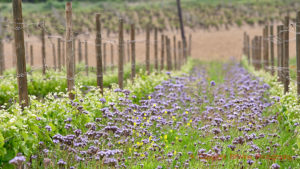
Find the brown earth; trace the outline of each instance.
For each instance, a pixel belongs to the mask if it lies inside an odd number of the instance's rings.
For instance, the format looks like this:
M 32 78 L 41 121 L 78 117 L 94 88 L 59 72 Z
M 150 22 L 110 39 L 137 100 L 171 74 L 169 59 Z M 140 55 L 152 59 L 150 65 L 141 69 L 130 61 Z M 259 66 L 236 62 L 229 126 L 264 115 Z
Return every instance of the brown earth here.
M 224 29 L 206 31 L 208 30 L 199 30 L 195 31 L 187 30 L 187 35 L 192 33 L 192 57 L 197 58 L 203 60 L 226 60 L 232 57 L 240 60 L 242 53 L 243 37 L 243 33 L 246 31 L 252 37 L 255 35 L 262 35 L 262 27 L 258 26 L 251 27 L 249 26 L 244 26 L 240 28 L 234 26 L 228 30 Z M 41 43 L 38 37 L 29 37 L 25 36 L 25 40 L 29 45 L 33 45 L 34 61 L 34 67 L 41 67 L 42 63 L 41 54 Z M 137 36 L 136 50 L 137 62 L 145 62 L 145 34 L 143 33 L 138 35 Z M 95 66 L 96 62 L 95 55 L 94 35 L 91 35 L 90 38 L 84 37 L 86 36 L 79 37 L 82 41 L 87 40 L 88 42 L 88 46 L 89 66 Z M 53 66 L 53 60 L 52 47 L 51 43 L 57 44 L 57 39 L 52 38 L 46 40 L 46 64 L 49 66 Z M 13 64 L 13 57 L 12 43 L 5 43 L 5 56 L 6 68 L 11 68 Z M 114 63 L 116 66 L 118 55 L 117 44 L 117 40 L 116 35 L 112 35 L 109 37 L 103 36 L 103 41 L 109 43 L 113 40 L 112 44 L 114 52 Z M 290 34 L 290 56 L 293 57 L 295 56 L 295 32 L 292 30 Z M 150 53 L 151 57 L 151 62 L 153 62 L 154 54 L 154 37 L 152 32 L 151 37 L 151 49 Z M 107 65 L 111 65 L 111 45 L 109 44 L 107 46 Z M 168 32 L 166 34 L 172 37 L 172 44 L 175 32 Z M 160 57 L 160 43 L 161 39 L 159 34 L 158 44 L 159 48 L 159 59 Z M 78 52 L 77 50 L 78 42 L 76 42 L 76 63 L 78 59 Z M 177 40 L 180 39 L 179 31 L 176 36 Z M 125 50 L 125 56 L 127 59 L 127 44 Z M 129 36 L 125 35 L 125 41 L 129 40 Z M 84 46 L 82 43 L 82 52 L 84 57 Z M 276 47 L 275 49 L 275 57 L 276 55 Z

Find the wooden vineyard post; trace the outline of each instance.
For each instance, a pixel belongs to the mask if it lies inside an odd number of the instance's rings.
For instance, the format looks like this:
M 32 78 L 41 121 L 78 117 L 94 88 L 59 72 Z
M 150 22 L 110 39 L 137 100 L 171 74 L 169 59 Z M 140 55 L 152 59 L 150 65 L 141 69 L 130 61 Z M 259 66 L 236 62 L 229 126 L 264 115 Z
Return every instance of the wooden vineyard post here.
M 119 20 L 119 42 L 118 46 L 119 50 L 118 48 L 119 53 L 118 66 L 118 80 L 119 88 L 122 89 L 123 89 L 123 66 L 124 50 L 124 41 L 123 32 L 124 34 L 123 29 L 123 20 L 121 17 Z
M 82 48 L 81 41 L 79 38 L 78 43 L 78 63 L 81 63 L 82 61 Z
M 252 63 L 252 64 L 255 68 L 255 58 L 256 60 L 255 55 L 255 50 L 254 52 L 255 46 L 255 39 L 254 37 L 251 41 L 251 55 L 252 53 L 251 57 L 252 61 L 251 59 Z
M 257 47 L 258 38 L 256 35 L 253 40 L 253 61 L 255 69 L 256 70 L 258 70 L 258 51 L 257 53 L 258 45 Z
M 172 70 L 171 53 L 170 40 L 167 36 L 166 39 L 166 45 L 167 59 L 167 70 L 170 71 Z
M 289 76 L 289 17 L 287 16 L 285 17 L 284 30 L 284 60 L 283 58 L 284 64 L 284 79 L 285 77 L 284 84 L 284 93 L 287 93 L 289 90 L 289 85 L 290 81 Z
M 4 38 L 3 34 L 4 36 L 4 25 L 3 27 L 2 22 L 3 20 L 1 16 L 0 17 L 0 75 L 2 75 L 5 70 L 5 64 L 4 51 L 3 36 Z
M 147 25 L 146 32 L 146 69 L 148 76 L 150 73 L 150 25 Z
M 175 70 L 178 69 L 177 62 L 176 54 L 177 55 L 176 53 L 177 51 L 176 47 L 176 44 L 177 40 L 176 42 L 176 37 L 174 34 L 173 41 L 173 46 L 174 60 L 174 68 Z
M 300 94 L 300 11 L 297 12 L 296 25 L 296 51 L 297 67 L 297 93 L 299 98 Z
M 278 77 L 278 81 L 281 81 L 282 83 L 281 75 L 282 77 L 281 72 L 281 67 L 282 69 L 281 60 L 282 58 L 281 54 L 282 54 L 281 48 L 282 44 L 281 46 L 282 42 L 281 35 L 281 26 L 277 26 L 277 38 L 278 36 L 277 41 L 277 69 Z
M 183 66 L 182 65 L 182 58 L 183 60 L 182 55 L 182 49 L 181 51 L 182 46 L 180 41 L 178 41 L 178 46 L 177 44 L 178 48 L 177 50 L 178 50 L 177 54 L 178 52 L 178 62 L 180 66 L 179 67 Z
M 30 64 L 32 68 L 34 64 L 33 50 L 33 45 L 30 45 Z
M 96 14 L 96 53 L 97 71 L 97 86 L 100 87 L 101 93 L 103 96 L 103 75 L 102 58 L 102 40 L 101 29 L 100 14 Z
M 243 50 L 242 48 L 243 52 L 242 50 L 244 56 L 245 54 L 246 56 L 246 36 L 247 36 L 246 32 L 244 32 L 243 37 Z
M 274 69 L 274 29 L 272 24 L 270 27 L 270 50 L 271 64 L 271 73 L 273 76 L 275 72 Z
M 112 42 L 110 46 L 111 46 L 111 69 L 113 72 L 114 68 L 114 48 Z
M 131 58 L 130 51 L 130 40 L 128 40 L 127 43 L 127 57 L 128 57 L 127 61 L 130 62 L 130 56 Z
M 156 27 L 154 30 L 154 55 L 155 65 L 154 66 L 156 71 L 158 71 L 158 30 Z
M 89 72 L 88 59 L 88 44 L 86 40 L 85 42 L 85 66 L 86 76 L 88 76 Z
M 280 62 L 281 66 L 280 68 L 281 74 L 280 72 L 281 76 L 281 81 L 283 84 L 285 79 L 284 76 L 284 27 L 285 26 L 281 25 L 280 30 L 280 35 L 281 43 L 280 41 L 281 47 L 280 46 L 281 51 L 280 49 L 281 52 L 280 57 L 281 55 L 281 60 L 280 58 L 281 64 Z
M 0 29 L 0 75 L 2 75 L 5 69 L 5 65 L 4 54 L 4 47 L 3 40 L 1 34 L 1 28 Z M 0 22 L 0 27 L 1 27 L 1 23 Z
M 262 67 L 262 36 L 259 36 L 258 39 L 258 57 L 259 63 L 258 68 L 261 69 Z
M 66 68 L 67 72 L 67 81 L 69 96 L 69 97 L 72 101 L 75 97 L 74 93 L 73 95 L 74 85 L 74 78 L 75 70 L 74 61 L 73 42 L 72 22 L 72 4 L 71 2 L 67 2 L 66 5 L 66 36 L 65 40 L 66 44 L 66 56 L 67 64 Z
M 164 38 L 165 40 L 164 35 L 161 35 L 161 63 L 160 67 L 161 65 L 160 70 L 163 70 L 164 68 Z
M 74 65 L 73 63 L 74 69 L 74 74 L 76 71 L 76 39 L 74 33 L 73 35 L 72 44 L 73 42 L 72 47 L 72 51 L 73 59 Z
M 58 61 L 58 70 L 61 71 L 61 40 L 59 37 L 57 40 L 57 51 L 58 59 L 57 57 Z
M 246 45 L 247 51 L 247 57 L 249 65 L 250 63 L 250 58 L 251 60 L 250 55 L 250 50 L 251 48 L 250 43 L 250 38 L 248 34 L 247 37 L 247 47 Z
M 268 41 L 268 28 L 266 25 L 263 30 L 263 60 L 264 64 L 263 64 L 265 72 L 266 71 L 268 71 L 268 65 L 269 67 L 268 59 L 269 61 L 268 56 L 269 52 Z
M 41 24 L 41 33 L 42 49 L 42 68 L 43 66 L 42 70 L 44 76 L 46 72 L 46 58 L 45 43 L 45 34 L 44 21 L 42 21 Z
M 184 62 L 188 61 L 187 60 L 187 56 L 186 51 L 187 46 L 186 41 L 183 22 L 182 13 L 181 4 L 180 0 L 177 0 L 177 4 L 178 14 L 180 25 L 182 40 L 182 45 L 183 43 L 182 49 L 183 47 L 183 52 Z
M 62 45 L 62 66 L 65 67 L 66 65 L 65 51 L 65 43 L 63 40 Z
M 131 46 L 131 80 L 134 81 L 135 75 L 135 69 L 136 71 L 135 64 L 135 25 L 133 24 L 131 24 L 131 40 L 130 38 L 131 42 L 130 40 Z
M 24 36 L 23 20 L 22 15 L 22 0 L 13 0 L 13 9 L 14 27 L 14 31 L 15 47 L 17 58 L 17 78 L 18 82 L 19 102 L 20 106 L 21 104 L 22 109 L 27 106 L 29 105 L 28 93 L 27 82 L 26 62 L 25 57 Z
M 28 49 L 28 42 L 25 41 L 25 56 L 26 64 L 30 63 L 29 62 L 29 58 Z
M 52 47 L 53 61 L 54 69 L 56 72 L 56 54 L 55 45 L 53 42 Z
M 104 43 L 103 46 L 103 71 L 105 74 L 106 70 L 106 43 Z
M 189 34 L 189 53 L 188 51 L 189 55 L 190 56 L 191 56 L 192 42 L 192 34 Z

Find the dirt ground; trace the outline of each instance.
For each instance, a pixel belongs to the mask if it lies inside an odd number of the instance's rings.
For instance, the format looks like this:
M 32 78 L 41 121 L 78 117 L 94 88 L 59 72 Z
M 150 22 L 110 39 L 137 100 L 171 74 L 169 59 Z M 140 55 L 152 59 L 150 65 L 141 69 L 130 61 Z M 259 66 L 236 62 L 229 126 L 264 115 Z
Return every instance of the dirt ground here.
M 186 30 L 187 37 L 192 33 L 192 57 L 204 60 L 225 60 L 232 57 L 240 59 L 242 54 L 243 34 L 245 31 L 249 34 L 251 38 L 255 35 L 262 35 L 262 27 L 256 26 L 252 27 L 248 26 L 244 26 L 240 28 L 234 26 L 228 30 L 224 29 L 218 30 L 198 30 L 196 31 Z M 117 39 L 117 35 L 111 35 L 108 38 L 105 33 L 102 41 L 107 43 L 106 56 L 106 65 L 111 65 L 111 45 L 113 48 L 114 65 L 116 65 L 118 60 Z M 26 53 L 29 56 L 29 46 L 33 44 L 34 67 L 41 67 L 42 63 L 41 54 L 41 42 L 38 37 L 31 37 L 25 36 L 25 41 L 29 44 Z M 90 35 L 89 37 L 84 36 L 78 37 L 83 41 L 87 40 L 88 44 L 88 54 L 89 66 L 96 66 L 95 44 L 94 35 Z M 145 62 L 145 33 L 137 34 L 136 52 L 137 62 Z M 6 70 L 16 64 L 13 55 L 12 43 L 5 43 L 4 48 Z M 57 44 L 57 39 L 54 37 L 46 40 L 46 66 L 53 67 L 53 60 L 52 43 Z M 290 44 L 290 57 L 295 57 L 295 32 L 291 31 L 290 36 L 291 41 Z M 151 33 L 150 53 L 151 63 L 154 59 L 154 38 L 153 33 Z M 176 39 L 179 40 L 180 36 L 179 32 L 169 32 L 165 34 L 171 37 L 171 45 L 173 48 L 173 37 L 176 33 Z M 158 55 L 160 59 L 161 39 L 159 33 L 158 44 Z M 75 46 L 76 50 L 76 63 L 78 60 L 78 43 L 77 41 Z M 125 47 L 125 56 L 127 61 L 128 56 L 127 45 Z M 84 44 L 82 44 L 82 56 L 84 59 Z M 129 40 L 129 36 L 125 35 L 125 41 Z M 275 49 L 275 57 L 276 53 L 276 46 Z

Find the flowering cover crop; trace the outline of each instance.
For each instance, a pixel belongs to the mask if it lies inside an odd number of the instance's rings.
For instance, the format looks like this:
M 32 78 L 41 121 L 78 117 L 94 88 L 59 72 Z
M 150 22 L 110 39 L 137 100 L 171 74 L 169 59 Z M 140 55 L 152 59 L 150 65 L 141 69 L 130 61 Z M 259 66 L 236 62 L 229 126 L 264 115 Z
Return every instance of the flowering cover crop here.
M 36 119 L 39 129 L 49 136 L 48 140 L 40 141 L 35 145 L 39 153 L 26 155 L 20 154 L 10 159 L 10 163 L 17 167 L 24 165 L 34 168 L 149 168 L 260 168 L 276 168 L 299 167 L 299 160 L 292 149 L 293 145 L 291 139 L 293 133 L 279 131 L 278 113 L 273 111 L 274 105 L 278 100 L 269 97 L 269 85 L 264 83 L 259 79 L 251 75 L 243 68 L 231 64 L 218 68 L 225 73 L 219 75 L 223 84 L 207 79 L 215 79 L 211 70 L 202 66 L 195 67 L 191 73 L 178 76 L 168 73 L 169 78 L 155 87 L 153 92 L 146 97 L 137 99 L 135 94 L 137 86 L 123 90 L 115 88 L 110 97 L 95 99 L 95 93 L 87 94 L 84 98 L 70 102 L 65 109 L 74 110 L 61 116 L 59 121 L 53 122 L 40 119 Z M 275 154 L 279 158 L 271 159 L 261 158 Z M 247 158 L 230 158 L 238 154 Z M 280 159 L 284 156 L 289 156 L 293 159 Z M 142 81 L 155 83 L 155 79 Z

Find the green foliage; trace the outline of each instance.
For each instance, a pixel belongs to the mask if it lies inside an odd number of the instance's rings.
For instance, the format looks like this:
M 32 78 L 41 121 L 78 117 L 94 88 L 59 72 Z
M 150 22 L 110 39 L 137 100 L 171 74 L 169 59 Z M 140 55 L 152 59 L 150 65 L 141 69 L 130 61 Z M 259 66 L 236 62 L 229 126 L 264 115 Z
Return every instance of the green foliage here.
M 247 68 L 250 72 L 259 77 L 263 78 L 264 81 L 270 85 L 270 92 L 271 96 L 280 98 L 280 103 L 276 104 L 278 113 L 279 113 L 280 118 L 280 122 L 286 131 L 295 131 L 295 133 L 299 133 L 300 131 L 300 118 L 299 114 L 300 110 L 299 99 L 297 95 L 297 90 L 296 83 L 292 82 L 290 84 L 290 88 L 288 93 L 284 94 L 284 87 L 282 83 L 278 82 L 277 74 L 276 73 L 273 77 L 270 73 L 268 73 L 262 70 L 258 71 L 255 71 L 253 66 L 252 65 L 248 65 L 246 58 L 244 57 L 242 61 L 243 66 Z M 295 144 L 293 145 L 293 149 L 296 153 L 300 153 L 300 136 L 296 137 Z

